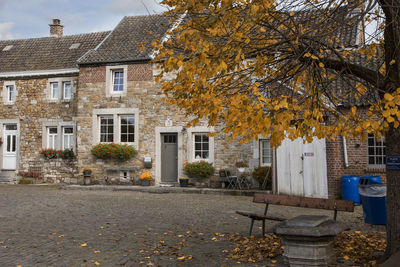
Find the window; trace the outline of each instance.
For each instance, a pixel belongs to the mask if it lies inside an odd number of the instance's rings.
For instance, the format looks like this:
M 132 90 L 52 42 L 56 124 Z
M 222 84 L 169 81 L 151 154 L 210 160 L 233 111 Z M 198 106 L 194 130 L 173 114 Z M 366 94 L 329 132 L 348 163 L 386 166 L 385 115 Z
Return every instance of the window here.
M 58 82 L 51 82 L 50 85 L 50 98 L 54 100 L 54 99 L 58 99 L 58 93 L 59 89 L 58 86 Z
M 48 127 L 47 130 L 47 148 L 57 149 L 57 131 L 58 133 L 57 127 Z
M 380 168 L 385 167 L 386 163 L 386 147 L 385 142 L 383 137 L 382 137 L 378 139 L 373 135 L 372 134 L 368 134 L 367 149 L 367 165 L 370 167 Z
M 120 142 L 132 143 L 135 142 L 135 120 L 134 116 L 130 115 L 122 116 L 120 116 Z
M 114 121 L 113 116 L 100 116 L 100 142 L 114 142 Z
M 264 140 L 260 140 L 260 165 L 263 166 L 270 166 L 272 162 L 270 140 L 266 139 L 262 139 Z
M 106 96 L 110 97 L 117 96 L 125 96 L 127 91 L 127 82 L 128 66 L 126 65 L 120 65 L 118 66 L 107 66 L 106 69 Z
M 63 134 L 62 139 L 63 139 L 62 144 L 63 144 L 62 148 L 63 150 L 68 149 L 73 149 L 73 144 L 74 134 L 73 127 L 63 127 L 62 130 L 63 130 Z
M 123 143 L 131 145 L 137 148 L 139 139 L 138 134 L 139 109 L 135 108 L 113 108 L 109 109 L 93 109 L 93 144 L 114 142 L 117 143 Z
M 14 102 L 15 100 L 15 90 L 14 85 L 8 85 L 6 86 L 7 92 L 7 101 L 10 102 Z
M 113 70 L 112 73 L 113 78 L 112 81 L 113 88 L 113 92 L 122 92 L 124 87 L 124 81 L 123 76 L 124 78 L 124 73 L 122 69 L 118 70 Z
M 70 82 L 63 82 L 63 99 L 71 99 L 72 93 L 72 83 Z
M 194 136 L 194 159 L 197 160 L 205 160 L 209 159 L 209 138 L 207 135 L 207 133 L 195 133 Z

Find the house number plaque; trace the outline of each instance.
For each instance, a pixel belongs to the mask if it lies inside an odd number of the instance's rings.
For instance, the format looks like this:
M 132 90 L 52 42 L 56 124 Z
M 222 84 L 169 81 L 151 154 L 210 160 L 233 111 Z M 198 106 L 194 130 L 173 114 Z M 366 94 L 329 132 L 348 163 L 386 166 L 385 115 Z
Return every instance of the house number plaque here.
M 400 156 L 387 156 L 386 161 L 386 169 L 389 170 L 400 170 Z

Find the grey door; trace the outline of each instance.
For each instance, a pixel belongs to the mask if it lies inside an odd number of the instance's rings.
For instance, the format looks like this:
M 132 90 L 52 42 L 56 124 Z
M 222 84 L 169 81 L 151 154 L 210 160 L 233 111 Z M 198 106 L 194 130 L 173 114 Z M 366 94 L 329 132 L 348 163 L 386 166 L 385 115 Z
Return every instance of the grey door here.
M 177 133 L 166 133 L 161 135 L 161 182 L 177 182 L 177 166 L 178 160 Z

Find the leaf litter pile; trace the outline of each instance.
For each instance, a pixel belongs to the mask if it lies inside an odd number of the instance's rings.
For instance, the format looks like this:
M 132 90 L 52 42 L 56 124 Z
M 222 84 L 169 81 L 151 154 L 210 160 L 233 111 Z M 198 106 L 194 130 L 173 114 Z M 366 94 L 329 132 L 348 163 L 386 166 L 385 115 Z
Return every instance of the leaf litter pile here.
M 353 232 L 345 232 L 338 235 L 335 240 L 334 249 L 339 261 L 343 261 L 343 260 L 367 266 L 372 266 L 376 265 L 376 259 L 385 251 L 386 245 L 386 237 L 384 232 L 374 232 L 362 233 L 358 230 Z M 235 234 L 228 237 L 228 240 L 236 244 L 236 248 L 234 248 L 230 257 L 237 262 L 260 262 L 270 260 L 278 256 L 282 255 L 284 248 L 280 238 L 272 234 L 267 234 L 264 238 L 251 236 L 250 237 L 242 236 L 238 234 Z
M 386 236 L 384 232 L 374 232 L 362 233 L 359 231 L 354 231 L 356 232 L 342 233 L 337 236 L 335 240 L 335 251 L 337 255 L 342 257 L 344 260 L 365 265 L 376 265 L 376 259 L 385 251 L 386 247 Z

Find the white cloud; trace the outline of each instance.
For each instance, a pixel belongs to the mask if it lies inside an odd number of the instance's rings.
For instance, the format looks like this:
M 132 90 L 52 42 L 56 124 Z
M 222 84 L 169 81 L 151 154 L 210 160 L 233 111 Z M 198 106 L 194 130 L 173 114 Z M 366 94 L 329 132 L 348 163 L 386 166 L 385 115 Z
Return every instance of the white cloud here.
M 106 9 L 118 14 L 122 14 L 126 15 L 127 13 L 140 14 L 151 14 L 160 13 L 166 10 L 164 7 L 159 4 L 159 0 L 115 0 L 110 3 L 111 4 L 106 5 Z
M 0 23 L 0 40 L 13 39 L 13 35 L 10 31 L 14 24 L 13 22 L 7 22 L 3 23 Z

